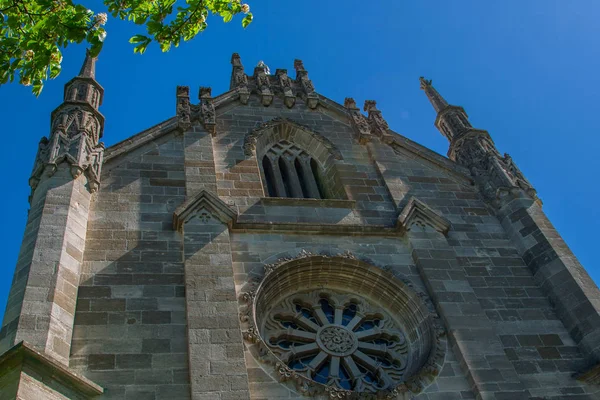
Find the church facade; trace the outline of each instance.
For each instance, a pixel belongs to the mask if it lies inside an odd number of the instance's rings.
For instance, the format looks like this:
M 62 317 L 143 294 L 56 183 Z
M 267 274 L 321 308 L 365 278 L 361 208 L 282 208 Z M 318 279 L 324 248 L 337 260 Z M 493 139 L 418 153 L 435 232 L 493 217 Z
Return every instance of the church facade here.
M 488 132 L 471 126 L 464 108 L 449 104 L 424 77 L 419 85 L 436 111 L 435 125 L 450 143 L 447 159 L 391 130 L 375 101 L 365 101 L 362 112 L 351 97 L 340 105 L 317 92 L 302 62 L 296 59 L 293 79 L 284 68 L 272 74 L 263 63 L 246 72 L 238 54 L 233 54 L 230 91 L 214 97 L 210 88 L 200 88 L 198 102 L 191 101 L 189 87 L 177 87 L 175 116 L 110 147 L 102 145 L 104 118 L 99 110 L 104 91 L 95 78 L 95 60 L 87 56 L 79 75 L 66 84 L 64 102 L 53 112 L 50 135 L 41 139 L 30 182 L 30 211 L 0 335 L 0 399 L 222 400 L 235 399 L 570 399 L 600 399 L 600 292 L 547 218 L 538 195 L 508 154 L 501 155 Z

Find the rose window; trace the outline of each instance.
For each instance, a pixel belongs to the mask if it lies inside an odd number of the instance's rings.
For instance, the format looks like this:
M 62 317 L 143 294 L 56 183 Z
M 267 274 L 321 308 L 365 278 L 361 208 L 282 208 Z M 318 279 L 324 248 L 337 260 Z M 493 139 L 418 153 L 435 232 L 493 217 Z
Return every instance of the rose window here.
M 373 306 L 359 295 L 317 290 L 288 296 L 274 307 L 265 319 L 261 331 L 266 344 L 275 355 L 292 370 L 318 383 L 344 390 L 373 393 L 395 387 L 403 380 L 407 365 L 408 344 L 405 337 L 394 320 L 385 312 Z

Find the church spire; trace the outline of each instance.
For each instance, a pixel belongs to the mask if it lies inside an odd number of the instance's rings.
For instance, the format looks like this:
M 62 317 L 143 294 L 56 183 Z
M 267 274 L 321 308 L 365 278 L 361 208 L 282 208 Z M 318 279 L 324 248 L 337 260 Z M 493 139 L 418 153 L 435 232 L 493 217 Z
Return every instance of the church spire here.
M 448 104 L 446 101 L 437 91 L 432 85 L 432 80 L 427 80 L 423 77 L 420 77 L 421 90 L 424 90 L 429 100 L 434 108 L 436 112 L 440 112 L 448 106 Z
M 462 107 L 450 105 L 448 103 L 432 85 L 432 81 L 424 78 L 420 76 L 420 88 L 424 91 L 435 110 L 438 113 L 435 125 L 442 134 L 451 142 L 463 133 L 468 129 L 472 128 L 465 111 Z
M 487 131 L 473 128 L 464 109 L 459 106 L 450 105 L 432 85 L 432 81 L 420 76 L 420 87 L 425 93 L 437 113 L 435 124 L 436 128 L 447 138 L 450 144 L 448 153 L 448 157 L 456 163 L 468 168 L 479 185 L 485 198 L 496 200 L 505 193 L 516 189 L 532 198 L 537 199 L 535 190 L 526 179 L 508 154 L 501 156 L 497 149 L 491 137 Z

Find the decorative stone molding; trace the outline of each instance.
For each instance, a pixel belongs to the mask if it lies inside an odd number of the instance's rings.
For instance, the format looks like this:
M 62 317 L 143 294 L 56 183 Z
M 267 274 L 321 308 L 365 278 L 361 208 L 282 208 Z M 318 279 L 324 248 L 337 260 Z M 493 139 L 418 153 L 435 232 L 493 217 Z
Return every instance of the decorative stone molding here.
M 348 111 L 355 134 L 356 139 L 359 143 L 364 144 L 370 141 L 372 137 L 368 122 L 361 112 L 353 98 L 346 98 L 344 102 L 344 106 Z
M 280 88 L 283 93 L 284 97 L 284 103 L 286 107 L 291 108 L 295 105 L 296 97 L 293 92 L 291 79 L 289 77 L 286 69 L 276 69 L 276 75 Z
M 445 331 L 428 295 L 415 289 L 411 282 L 406 278 L 392 275 L 387 268 L 380 269 L 358 258 L 350 252 L 332 255 L 327 253 L 315 254 L 302 249 L 297 255 L 280 259 L 275 263 L 266 265 L 262 276 L 253 275 L 240 296 L 240 317 L 244 338 L 247 342 L 251 353 L 264 365 L 270 365 L 281 382 L 294 385 L 301 394 L 308 396 L 326 395 L 338 399 L 394 399 L 401 394 L 415 394 L 421 392 L 439 374 L 444 360 L 446 348 Z M 265 341 L 264 320 L 271 314 L 273 303 L 297 294 L 295 288 L 302 287 L 302 293 L 312 290 L 311 281 L 318 293 L 336 293 L 340 291 L 364 298 L 369 302 L 385 309 L 385 313 L 402 322 L 407 340 L 407 350 L 411 361 L 403 378 L 385 385 L 385 389 L 374 392 L 351 390 L 331 384 L 326 385 L 309 378 L 305 373 L 289 366 L 273 349 L 273 343 Z M 317 346 L 325 353 L 330 352 L 341 357 L 349 357 L 356 345 L 353 331 L 338 325 L 335 319 L 330 326 L 326 321 L 324 327 L 317 331 Z M 294 330 L 289 327 L 287 332 L 280 333 L 287 337 L 294 337 Z M 383 293 L 396 293 L 393 300 Z M 339 330 L 345 331 L 343 335 L 336 335 Z M 297 332 L 304 336 L 313 334 Z M 412 315 L 403 315 L 406 311 Z M 363 386 L 355 384 L 354 388 Z
M 204 127 L 212 136 L 215 136 L 216 132 L 215 107 L 211 95 L 212 88 L 208 87 L 201 87 L 199 92 L 200 108 L 200 117 Z
M 408 202 L 399 215 L 397 222 L 399 228 L 405 231 L 410 231 L 415 226 L 421 229 L 425 229 L 429 227 L 445 235 L 446 235 L 451 226 L 450 221 L 436 213 L 436 212 L 423 202 L 415 197 L 411 197 Z
M 73 178 L 75 179 L 83 173 L 87 177 L 90 193 L 98 190 L 104 151 L 104 143 L 95 143 L 94 138 L 98 135 L 90 134 L 89 125 L 89 113 L 77 106 L 62 110 L 65 112 L 58 115 L 62 118 L 53 122 L 53 133 L 49 138 L 43 137 L 39 144 L 34 166 L 29 182 L 33 193 L 44 176 L 52 176 L 56 171 L 59 164 L 65 162 L 70 165 Z M 69 116 L 63 119 L 65 115 Z
M 376 101 L 372 100 L 366 100 L 364 104 L 363 110 L 368 113 L 368 122 L 370 126 L 373 133 L 385 142 L 388 142 L 393 140 L 392 136 L 388 132 L 389 126 L 383 117 L 381 111 L 376 108 Z
M 254 78 L 256 83 L 257 91 L 261 99 L 261 103 L 266 107 L 272 103 L 274 95 L 270 85 L 269 78 L 264 67 L 258 66 L 254 69 Z
M 230 89 L 236 89 L 237 93 L 242 104 L 247 104 L 249 99 L 250 93 L 248 86 L 248 79 L 244 71 L 244 68 L 241 62 L 241 59 L 238 53 L 233 53 L 231 58 L 232 70 L 232 74 L 230 84 Z
M 226 224 L 231 227 L 238 215 L 224 202 L 220 198 L 214 194 L 203 189 L 195 196 L 188 199 L 173 212 L 173 229 L 182 232 L 184 224 L 192 218 L 197 217 L 204 223 L 208 222 L 209 218 L 213 217 Z
M 262 124 L 253 130 L 246 134 L 244 141 L 244 151 L 247 156 L 253 156 L 256 149 L 257 141 L 263 136 L 277 129 L 285 129 L 288 136 L 291 136 L 294 130 L 298 130 L 303 132 L 315 139 L 327 149 L 335 159 L 339 160 L 343 159 L 341 153 L 333 143 L 322 135 L 312 130 L 308 127 L 286 118 L 281 117 L 277 117 Z
M 296 71 L 296 82 L 299 84 L 303 91 L 302 97 L 305 102 L 309 108 L 314 109 L 316 108 L 319 102 L 319 98 L 315 91 L 314 85 L 308 76 L 308 71 L 305 70 L 304 65 L 302 61 L 297 58 L 294 62 L 294 67 Z
M 192 114 L 189 93 L 189 86 L 177 86 L 176 93 L 176 108 L 177 126 L 177 130 L 182 133 L 190 129 L 191 128 Z

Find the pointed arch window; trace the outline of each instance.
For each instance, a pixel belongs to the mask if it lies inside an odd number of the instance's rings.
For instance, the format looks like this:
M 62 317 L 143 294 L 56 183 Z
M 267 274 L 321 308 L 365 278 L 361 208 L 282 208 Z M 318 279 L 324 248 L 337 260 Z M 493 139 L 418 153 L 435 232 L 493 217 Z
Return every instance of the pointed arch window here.
M 318 162 L 305 151 L 289 141 L 283 140 L 269 147 L 265 153 L 261 162 L 265 184 L 265 189 L 270 197 L 309 198 L 324 199 L 326 196 L 322 183 L 322 173 Z

